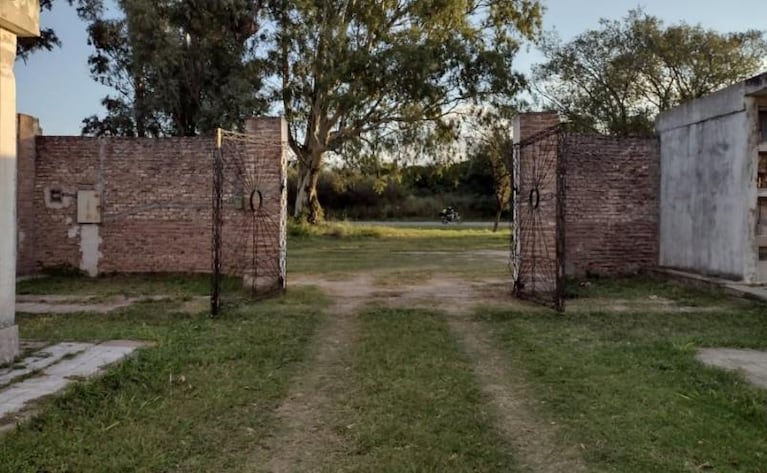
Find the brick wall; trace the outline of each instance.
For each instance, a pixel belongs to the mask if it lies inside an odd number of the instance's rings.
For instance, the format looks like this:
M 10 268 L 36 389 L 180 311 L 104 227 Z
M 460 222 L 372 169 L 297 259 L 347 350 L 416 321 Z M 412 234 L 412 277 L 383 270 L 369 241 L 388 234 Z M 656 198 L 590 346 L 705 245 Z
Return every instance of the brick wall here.
M 17 159 L 17 275 L 28 275 L 34 273 L 36 266 L 34 255 L 34 245 L 36 233 L 34 215 L 35 162 L 36 158 L 35 137 L 40 134 L 38 120 L 28 115 L 19 114 L 17 125 L 18 140 Z
M 564 235 L 565 273 L 570 276 L 622 274 L 656 266 L 658 260 L 659 201 L 660 162 L 657 138 L 612 137 L 590 134 L 563 134 L 563 141 L 558 142 L 558 135 L 540 136 L 541 132 L 558 124 L 558 116 L 554 113 L 521 114 L 515 122 L 515 136 L 521 144 L 516 172 L 515 183 L 519 191 L 519 225 L 523 229 L 515 233 L 520 255 L 520 265 L 529 283 L 537 284 L 541 292 L 553 289 L 554 270 L 556 266 L 556 167 L 559 159 L 565 159 Z M 541 203 L 535 212 L 531 212 L 531 191 L 537 187 Z
M 656 138 L 623 138 L 593 135 L 570 134 L 566 139 L 567 160 L 565 216 L 566 246 L 566 274 L 571 275 L 632 273 L 644 268 L 654 267 L 658 263 L 659 195 L 660 166 L 658 142 Z
M 20 252 L 19 260 L 31 259 L 36 269 L 59 266 L 69 266 L 82 269 L 92 274 L 116 272 L 209 272 L 211 268 L 213 161 L 216 137 L 152 138 L 100 138 L 40 136 L 36 138 L 36 154 L 32 210 L 36 231 L 34 252 Z M 279 192 L 285 151 L 284 121 L 280 119 L 253 119 L 246 128 L 253 138 L 242 153 L 261 166 L 269 166 L 269 171 L 262 173 L 266 183 Z M 100 198 L 101 223 L 93 224 L 78 223 L 77 191 L 94 190 Z M 243 248 L 235 231 L 224 231 L 225 242 L 233 253 L 229 258 L 246 258 L 250 247 Z M 261 248 L 260 258 L 277 258 L 281 252 L 277 242 L 259 239 L 255 247 Z M 269 219 L 281 221 L 284 211 L 277 204 L 263 207 Z M 225 219 L 241 219 L 242 207 L 235 208 L 229 200 L 225 205 Z

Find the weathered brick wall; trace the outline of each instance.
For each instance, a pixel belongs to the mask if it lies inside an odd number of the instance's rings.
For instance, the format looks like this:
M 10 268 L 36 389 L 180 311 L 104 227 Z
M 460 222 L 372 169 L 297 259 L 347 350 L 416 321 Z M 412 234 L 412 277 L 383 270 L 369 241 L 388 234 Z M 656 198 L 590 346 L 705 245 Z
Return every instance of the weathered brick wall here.
M 563 149 L 557 152 L 557 135 L 536 139 L 535 135 L 558 124 L 559 120 L 555 113 L 520 114 L 515 125 L 515 135 L 522 144 L 519 154 L 516 184 L 519 190 L 519 226 L 523 229 L 515 234 L 520 255 L 520 265 L 528 280 L 543 291 L 552 289 L 556 254 L 556 168 L 558 159 L 565 159 L 564 235 L 565 273 L 570 276 L 631 273 L 641 269 L 657 266 L 658 254 L 660 161 L 657 138 L 612 137 L 590 134 L 564 134 Z M 536 187 L 540 196 L 539 208 L 532 212 L 530 191 Z
M 565 216 L 566 246 L 566 273 L 570 275 L 631 273 L 641 269 L 657 266 L 658 256 L 660 160 L 657 138 L 623 138 L 594 135 L 572 134 L 566 138 L 567 162 Z
M 170 138 L 99 138 L 39 136 L 36 141 L 36 160 L 34 186 L 34 217 L 36 228 L 34 259 L 36 269 L 59 266 L 71 266 L 91 273 L 128 272 L 207 272 L 211 270 L 212 201 L 214 137 Z M 279 189 L 285 145 L 283 119 L 254 119 L 247 124 L 247 130 L 254 135 L 251 150 L 271 171 L 262 173 L 266 181 L 274 181 Z M 100 194 L 101 224 L 80 224 L 77 220 L 77 190 L 94 190 Z M 271 247 L 275 242 L 258 240 L 257 247 L 262 248 L 261 255 L 275 256 L 281 249 Z M 225 243 L 235 252 L 249 250 L 241 248 L 234 232 L 224 232 Z M 270 218 L 279 222 L 281 209 L 273 205 L 263 208 Z M 51 191 L 61 191 L 61 202 L 52 202 Z M 237 213 L 230 201 L 225 206 L 228 212 Z
M 34 273 L 36 266 L 34 254 L 34 245 L 36 232 L 34 214 L 35 163 L 36 159 L 35 137 L 40 134 L 38 120 L 28 115 L 19 114 L 17 125 L 18 140 L 17 159 L 17 275 L 28 275 Z
M 37 232 L 35 256 L 40 267 L 69 266 L 95 272 L 205 271 L 210 266 L 210 192 L 212 180 L 212 158 L 213 140 L 209 138 L 179 138 L 157 139 L 58 137 L 41 136 L 37 138 L 37 158 L 35 192 L 35 213 Z M 97 190 L 101 196 L 102 224 L 79 224 L 77 220 L 77 190 Z M 95 252 L 96 267 L 83 264 L 83 259 Z M 51 191 L 62 193 L 61 203 L 51 201 Z
M 223 148 L 224 152 L 222 196 L 223 205 L 222 212 L 223 220 L 222 271 L 227 274 L 244 276 L 246 284 L 259 288 L 273 286 L 275 278 L 284 273 L 285 242 L 277 241 L 286 235 L 286 210 L 285 174 L 279 171 L 286 165 L 286 143 L 268 138 L 288 135 L 283 121 L 248 121 L 246 128 L 248 135 L 255 138 L 242 141 L 236 136 L 223 136 Z M 242 166 L 239 158 L 243 155 L 249 155 L 248 165 Z

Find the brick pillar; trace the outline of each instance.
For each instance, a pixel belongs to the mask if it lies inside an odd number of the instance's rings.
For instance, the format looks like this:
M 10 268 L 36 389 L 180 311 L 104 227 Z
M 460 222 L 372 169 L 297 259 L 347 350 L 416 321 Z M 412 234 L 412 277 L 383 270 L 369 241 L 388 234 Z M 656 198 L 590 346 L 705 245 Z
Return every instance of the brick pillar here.
M 36 262 L 34 245 L 35 241 L 35 226 L 34 193 L 36 170 L 36 137 L 42 135 L 37 118 L 19 113 L 17 123 L 17 137 L 18 141 L 17 152 L 17 200 L 16 204 L 17 214 L 17 260 L 16 275 L 28 275 L 34 273 L 36 269 Z
M 521 296 L 548 298 L 557 287 L 558 262 L 557 257 L 557 187 L 558 135 L 545 135 L 535 140 L 535 135 L 558 125 L 560 121 L 557 112 L 540 112 L 517 115 L 512 121 L 514 143 L 523 143 L 515 152 L 513 167 L 513 176 L 515 189 L 513 207 L 515 255 L 514 270 L 515 292 Z
M 245 274 L 245 284 L 254 288 L 264 288 L 284 290 L 286 286 L 286 242 L 287 220 L 287 178 L 286 174 L 288 138 L 287 123 L 283 118 L 264 117 L 248 119 L 245 125 L 246 132 L 256 145 L 251 157 L 255 166 L 260 168 L 259 176 L 262 181 L 256 185 L 263 194 L 263 208 L 260 214 L 265 222 L 256 228 L 256 242 L 258 254 L 257 271 L 263 271 L 255 277 L 249 274 Z
M 519 142 L 547 129 L 557 126 L 561 123 L 558 112 L 552 111 L 547 111 L 543 112 L 533 112 L 520 114 L 515 116 L 512 123 L 513 129 L 513 136 L 514 142 Z

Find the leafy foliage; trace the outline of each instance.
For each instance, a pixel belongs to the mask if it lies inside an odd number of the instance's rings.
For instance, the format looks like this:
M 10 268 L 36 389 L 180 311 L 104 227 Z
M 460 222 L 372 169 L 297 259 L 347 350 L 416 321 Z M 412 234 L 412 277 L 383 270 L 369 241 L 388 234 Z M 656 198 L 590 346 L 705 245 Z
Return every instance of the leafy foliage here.
M 660 19 L 633 9 L 622 21 L 601 19 L 599 29 L 586 31 L 564 45 L 555 37 L 550 36 L 542 43 L 547 62 L 537 66 L 534 73 L 540 94 L 579 128 L 594 129 L 613 134 L 642 134 L 652 132 L 654 115 L 681 103 L 707 94 L 758 73 L 767 52 L 767 43 L 762 32 L 753 30 L 740 33 L 721 33 L 700 26 L 681 23 L 666 27 Z
M 96 50 L 88 61 L 94 79 L 114 90 L 117 95 L 106 97 L 102 102 L 107 112 L 105 117 L 92 116 L 84 120 L 83 134 L 92 135 L 119 135 L 128 136 L 193 135 L 208 132 L 219 126 L 237 129 L 247 117 L 266 110 L 266 101 L 259 95 L 263 74 L 262 65 L 253 52 L 259 30 L 258 17 L 262 4 L 261 0 L 234 0 L 216 3 L 199 0 L 119 0 L 118 5 L 126 16 L 116 19 L 94 16 L 88 28 L 89 42 Z
M 274 2 L 272 10 L 275 28 L 270 59 L 282 81 L 274 90 L 275 97 L 280 97 L 290 126 L 289 142 L 299 161 L 297 217 L 308 208 L 308 220 L 321 221 L 322 211 L 317 195 L 317 181 L 326 153 L 347 147 L 390 150 L 428 138 L 453 139 L 457 125 L 451 112 L 462 103 L 482 100 L 504 102 L 519 91 L 523 82 L 521 76 L 512 70 L 511 63 L 522 39 L 535 38 L 540 27 L 541 7 L 537 0 L 451 1 L 417 0 L 385 2 L 284 0 Z
M 377 172 L 373 168 L 361 169 L 346 166 L 339 168 L 326 168 L 321 171 L 317 185 L 318 193 L 321 197 L 324 212 L 328 218 L 336 220 L 350 219 L 355 220 L 435 220 L 440 211 L 449 205 L 457 209 L 465 219 L 489 219 L 496 216 L 498 208 L 494 192 L 494 181 L 493 170 L 485 155 L 473 155 L 469 160 L 448 164 L 434 163 L 403 166 L 399 167 L 391 163 L 380 167 Z M 291 208 L 295 205 L 297 173 L 292 169 L 288 178 L 288 203 Z
M 26 61 L 32 53 L 41 50 L 52 51 L 54 47 L 61 47 L 61 42 L 54 30 L 51 28 L 42 27 L 40 33 L 40 37 L 22 37 L 17 39 L 17 58 Z M 102 0 L 65 0 L 70 6 L 77 5 L 77 11 L 79 16 L 84 19 L 91 18 L 101 12 L 103 7 Z M 53 8 L 55 0 L 39 0 L 41 11 L 49 11 Z
M 512 177 L 509 165 L 509 160 L 512 147 L 512 140 L 509 132 L 510 126 L 506 121 L 500 120 L 486 126 L 481 135 L 478 144 L 474 148 L 471 161 L 481 167 L 489 170 L 492 181 L 492 186 L 495 203 L 494 231 L 497 231 L 503 213 L 510 203 L 512 191 Z

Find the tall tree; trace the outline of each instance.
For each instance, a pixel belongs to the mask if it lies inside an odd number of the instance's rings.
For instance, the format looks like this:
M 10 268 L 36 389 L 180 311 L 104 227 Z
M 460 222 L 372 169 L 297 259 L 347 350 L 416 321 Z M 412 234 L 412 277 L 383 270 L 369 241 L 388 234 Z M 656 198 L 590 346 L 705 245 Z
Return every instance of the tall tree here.
M 601 19 L 599 29 L 585 31 L 566 44 L 551 36 L 541 44 L 547 62 L 534 67 L 536 90 L 577 126 L 614 134 L 644 134 L 652 132 L 654 115 L 686 101 L 699 97 L 758 73 L 767 54 L 767 45 L 762 32 L 753 30 L 740 33 L 721 33 L 698 25 L 694 26 L 683 23 L 667 26 L 659 19 L 640 10 L 633 10 L 621 21 Z
M 33 52 L 40 50 L 52 51 L 54 47 L 61 47 L 61 42 L 55 31 L 51 28 L 42 27 L 40 33 L 40 37 L 19 37 L 17 43 L 17 58 L 26 61 Z M 100 13 L 103 7 L 102 0 L 65 0 L 70 6 L 77 5 L 77 11 L 79 16 L 84 19 L 91 19 Z M 53 8 L 55 0 L 40 0 L 40 12 L 49 11 Z
M 493 187 L 493 194 L 496 204 L 493 232 L 497 231 L 503 213 L 509 206 L 512 190 L 512 178 L 508 163 L 512 149 L 512 143 L 509 127 L 501 126 L 492 126 L 484 131 L 474 152 L 474 159 L 488 166 L 491 172 Z
M 425 130 L 431 136 L 452 137 L 456 126 L 450 112 L 459 105 L 468 102 L 503 100 L 515 95 L 523 85 L 522 77 L 513 71 L 511 62 L 523 39 L 534 39 L 540 30 L 541 6 L 539 0 L 400 0 L 396 1 L 320 0 L 274 0 L 272 9 L 275 32 L 270 58 L 282 83 L 274 91 L 280 97 L 289 126 L 289 144 L 299 160 L 295 216 L 305 215 L 311 223 L 322 219 L 322 211 L 317 192 L 317 182 L 326 154 L 375 135 L 397 134 L 400 138 L 382 142 L 396 144 L 423 138 Z
M 258 20 L 263 0 L 229 0 L 225 2 L 212 2 L 205 0 L 118 0 L 117 4 L 125 16 L 115 19 L 100 17 L 94 19 L 89 26 L 89 42 L 96 50 L 89 60 L 93 78 L 116 92 L 102 101 L 107 113 L 105 117 L 93 116 L 84 120 L 83 133 L 93 135 L 125 135 L 129 136 L 192 135 L 208 132 L 219 126 L 230 128 L 240 127 L 246 117 L 266 111 L 268 104 L 260 94 L 264 64 L 254 55 L 259 27 Z

